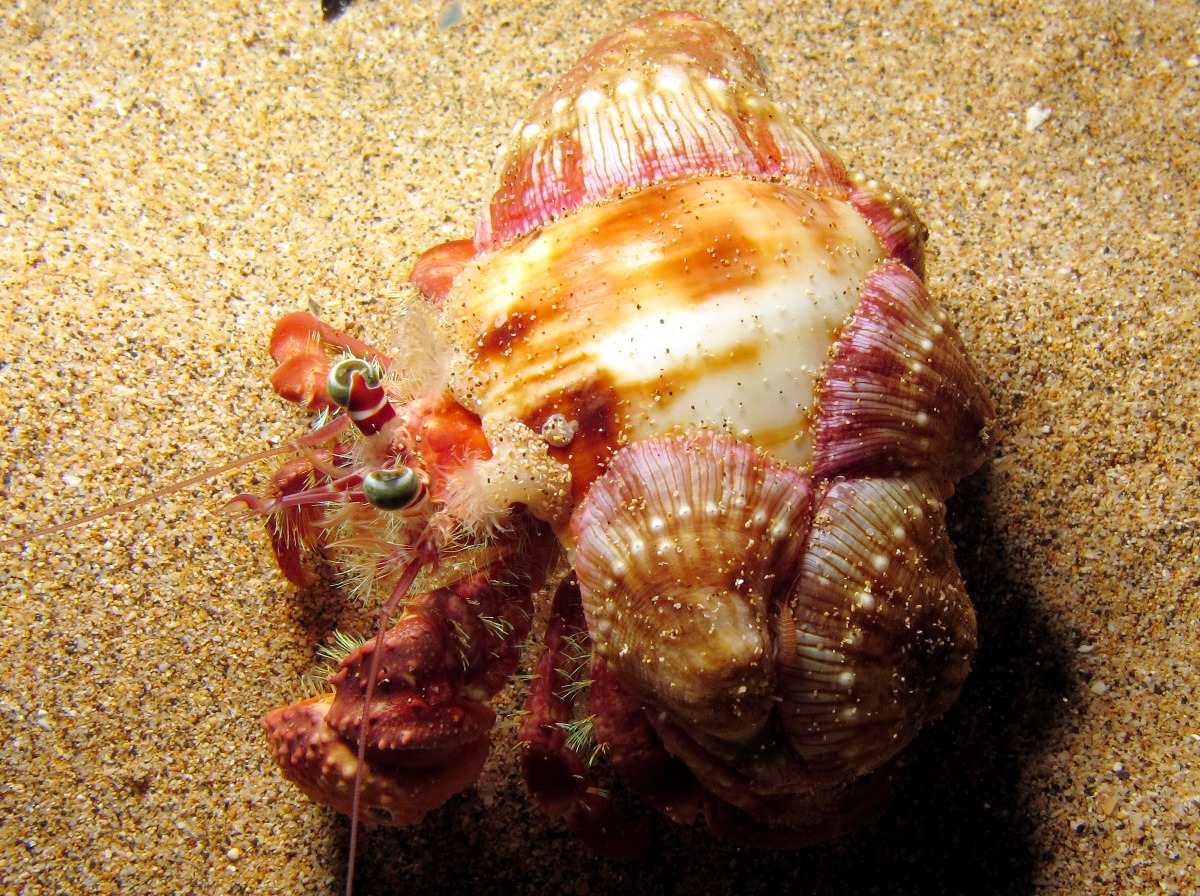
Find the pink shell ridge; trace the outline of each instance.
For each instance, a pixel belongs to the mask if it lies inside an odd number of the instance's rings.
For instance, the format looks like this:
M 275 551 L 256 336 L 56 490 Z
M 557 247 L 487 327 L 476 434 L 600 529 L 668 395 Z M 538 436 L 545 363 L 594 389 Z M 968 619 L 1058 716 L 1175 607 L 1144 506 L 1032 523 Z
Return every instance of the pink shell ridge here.
M 479 252 L 493 250 L 579 208 L 640 187 L 694 175 L 732 175 L 793 180 L 821 192 L 846 198 L 850 189 L 845 170 L 829 150 L 771 99 L 756 57 L 735 35 L 716 23 L 688 12 L 664 12 L 641 17 L 598 43 L 536 103 L 528 118 L 517 126 L 511 143 L 498 164 L 493 196 L 476 229 L 475 246 Z
M 946 311 L 930 298 L 917 274 L 893 259 L 876 268 L 863 285 L 861 304 L 837 341 L 818 394 L 820 412 L 814 455 L 814 472 L 823 479 L 838 476 L 890 476 L 906 472 L 927 472 L 953 483 L 981 466 L 991 445 L 990 427 L 995 412 L 985 387 Z

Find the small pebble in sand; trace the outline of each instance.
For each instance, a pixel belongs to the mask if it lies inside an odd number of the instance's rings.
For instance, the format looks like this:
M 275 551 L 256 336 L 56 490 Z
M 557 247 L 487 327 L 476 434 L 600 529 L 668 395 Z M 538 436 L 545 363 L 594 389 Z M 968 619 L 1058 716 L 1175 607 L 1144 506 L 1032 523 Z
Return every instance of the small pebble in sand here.
M 1038 103 L 1036 103 L 1026 109 L 1025 114 L 1025 130 L 1030 133 L 1038 129 L 1051 115 L 1052 109 L 1047 107 L 1043 107 Z

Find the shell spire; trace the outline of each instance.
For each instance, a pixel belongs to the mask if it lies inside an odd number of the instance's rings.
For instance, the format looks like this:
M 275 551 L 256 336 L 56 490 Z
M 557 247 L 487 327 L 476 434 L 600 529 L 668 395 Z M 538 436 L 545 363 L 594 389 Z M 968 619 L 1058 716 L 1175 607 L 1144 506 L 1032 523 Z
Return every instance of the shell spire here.
M 515 127 L 512 141 L 499 162 L 492 199 L 477 228 L 474 245 L 479 252 L 492 250 L 582 207 L 648 185 L 693 175 L 734 175 L 763 179 L 787 179 L 827 195 L 845 198 L 851 189 L 844 168 L 832 153 L 770 97 L 761 68 L 752 52 L 730 31 L 691 12 L 660 12 L 640 18 L 601 41 L 536 103 L 529 117 Z

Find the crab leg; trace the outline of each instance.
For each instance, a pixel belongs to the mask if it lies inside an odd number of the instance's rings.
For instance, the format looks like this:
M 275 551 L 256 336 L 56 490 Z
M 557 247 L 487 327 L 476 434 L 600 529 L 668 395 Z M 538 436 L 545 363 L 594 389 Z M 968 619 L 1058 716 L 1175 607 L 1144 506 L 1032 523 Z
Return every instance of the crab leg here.
M 647 719 L 644 706 L 623 689 L 602 658 L 593 657 L 591 670 L 590 707 L 593 714 L 595 735 L 599 743 L 606 745 L 613 768 L 623 783 L 643 799 L 677 823 L 688 824 L 695 822 L 703 809 L 704 791 L 695 776 L 684 762 L 669 753 Z
M 577 686 L 585 673 L 590 647 L 576 581 L 571 575 L 558 587 L 545 638 L 545 648 L 537 663 L 519 735 L 521 769 L 528 791 L 551 817 L 563 817 L 573 832 L 592 850 L 616 860 L 631 860 L 639 855 L 645 843 L 643 827 L 636 828 L 615 810 L 610 797 L 595 784 L 586 762 L 572 742 L 569 732 L 574 720 Z

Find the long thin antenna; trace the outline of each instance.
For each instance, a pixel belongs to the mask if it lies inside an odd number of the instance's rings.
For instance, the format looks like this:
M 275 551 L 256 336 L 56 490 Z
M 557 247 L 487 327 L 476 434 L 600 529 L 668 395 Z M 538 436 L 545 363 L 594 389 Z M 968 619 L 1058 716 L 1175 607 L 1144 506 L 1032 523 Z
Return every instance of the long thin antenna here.
M 23 544 L 33 539 L 54 535 L 99 519 L 127 512 L 162 497 L 185 489 L 234 469 L 268 458 L 283 454 L 301 451 L 305 448 L 318 444 L 336 435 L 347 426 L 347 417 L 339 416 L 335 420 L 295 441 L 236 459 L 218 467 L 152 491 L 138 498 L 90 514 L 19 535 L 0 540 L 0 550 Z
M 350 817 L 350 831 L 345 896 L 353 896 L 353 888 L 359 825 L 359 813 L 365 758 L 367 735 L 376 685 L 382 658 L 383 641 L 390 617 L 412 586 L 422 568 L 428 564 L 433 554 L 433 545 L 427 532 L 420 540 L 414 557 L 405 568 L 381 611 L 380 621 L 374 644 L 374 651 L 370 661 L 364 699 L 363 718 L 359 733 Z

